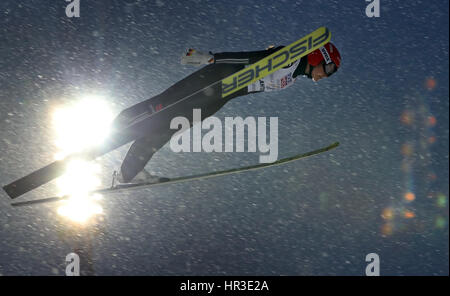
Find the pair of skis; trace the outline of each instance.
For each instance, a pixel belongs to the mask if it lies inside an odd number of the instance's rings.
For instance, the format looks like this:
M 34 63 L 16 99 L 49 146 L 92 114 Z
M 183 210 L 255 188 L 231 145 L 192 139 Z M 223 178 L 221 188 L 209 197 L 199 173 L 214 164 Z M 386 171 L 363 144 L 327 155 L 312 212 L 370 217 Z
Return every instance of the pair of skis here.
M 256 81 L 265 77 L 289 64 L 294 62 L 327 43 L 331 39 L 331 34 L 326 27 L 322 27 L 276 52 L 241 70 L 223 79 L 208 85 L 188 95 L 184 96 L 160 110 L 156 112 L 143 114 L 128 124 L 120 134 L 125 136 L 112 139 L 105 148 L 96 148 L 81 154 L 70 156 L 62 160 L 56 161 L 42 168 L 3 187 L 6 193 L 13 199 L 18 197 L 62 175 L 67 164 L 70 160 L 79 157 L 91 160 L 134 140 L 133 135 L 135 131 L 144 129 L 151 118 L 181 102 L 200 94 L 208 89 L 215 88 L 221 85 L 222 97 L 224 98 L 230 95 Z M 201 179 L 207 176 L 196 176 L 184 177 L 184 181 L 197 179 Z M 249 168 L 241 168 L 227 173 L 249 170 Z M 170 181 L 171 183 L 183 181 L 178 178 Z M 271 166 L 270 165 L 256 165 L 257 168 L 262 167 Z M 109 192 L 110 189 L 102 189 L 102 192 Z M 301 154 L 293 157 L 298 159 Z M 315 151 L 324 150 L 326 147 Z M 279 163 L 282 159 L 272 164 Z M 214 173 L 211 176 L 219 175 Z
M 108 188 L 97 189 L 90 192 L 92 194 L 101 194 L 112 193 L 131 190 L 138 189 L 160 185 L 165 185 L 205 179 L 221 176 L 240 173 L 265 168 L 272 167 L 288 163 L 311 156 L 319 154 L 333 149 L 339 146 L 339 141 L 322 148 L 305 153 L 299 154 L 293 156 L 280 159 L 272 163 L 265 163 L 243 167 L 202 174 L 181 177 L 173 178 L 165 178 L 161 181 L 150 183 L 134 183 L 114 185 Z M 35 200 L 12 203 L 11 206 L 25 206 L 59 201 L 68 199 L 71 195 L 66 195 L 61 197 L 53 197 Z

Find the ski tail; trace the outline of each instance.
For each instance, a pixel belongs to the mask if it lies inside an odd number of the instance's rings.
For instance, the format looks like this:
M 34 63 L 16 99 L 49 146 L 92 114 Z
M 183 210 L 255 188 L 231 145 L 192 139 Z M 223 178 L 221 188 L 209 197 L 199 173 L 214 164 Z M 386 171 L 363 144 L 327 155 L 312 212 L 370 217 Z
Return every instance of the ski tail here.
M 4 190 L 12 200 L 56 178 L 61 176 L 66 170 L 67 164 L 73 160 L 78 159 L 92 160 L 94 157 L 95 150 L 91 150 L 70 155 L 63 159 L 55 161 L 31 173 L 4 186 L 3 187 Z
M 16 198 L 48 182 L 61 175 L 64 171 L 66 162 L 64 161 L 56 161 L 19 179 L 14 181 L 7 185 L 3 186 L 4 191 L 8 194 L 8 196 L 12 199 Z

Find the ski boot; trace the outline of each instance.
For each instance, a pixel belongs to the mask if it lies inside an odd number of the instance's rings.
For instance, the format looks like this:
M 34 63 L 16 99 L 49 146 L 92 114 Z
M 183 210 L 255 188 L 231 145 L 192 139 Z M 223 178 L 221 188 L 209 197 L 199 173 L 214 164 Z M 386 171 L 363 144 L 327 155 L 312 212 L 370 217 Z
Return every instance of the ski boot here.
M 150 174 L 147 170 L 144 169 L 136 175 L 133 179 L 128 182 L 125 182 L 123 178 L 122 174 L 119 169 L 119 171 L 114 171 L 113 174 L 112 184 L 112 188 L 119 187 L 122 185 L 133 184 L 144 184 L 157 183 L 166 182 L 170 180 L 169 178 L 163 177 L 158 176 Z

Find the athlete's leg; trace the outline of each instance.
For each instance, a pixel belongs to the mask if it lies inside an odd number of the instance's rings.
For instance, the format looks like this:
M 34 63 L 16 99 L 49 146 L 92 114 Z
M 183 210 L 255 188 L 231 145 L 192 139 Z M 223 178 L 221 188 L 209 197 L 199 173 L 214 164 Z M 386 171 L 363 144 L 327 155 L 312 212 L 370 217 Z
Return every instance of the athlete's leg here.
M 121 182 L 130 182 L 137 174 L 143 170 L 154 154 L 168 142 L 172 136 L 177 130 L 169 129 L 170 123 L 167 125 L 162 125 L 168 127 L 163 129 L 153 131 L 151 136 L 144 137 L 137 140 L 130 147 L 122 163 L 120 171 L 121 173 Z M 214 103 L 210 104 L 201 110 L 202 116 L 202 120 L 214 114 L 215 113 L 232 98 L 239 96 L 246 95 L 247 92 L 241 90 L 234 94 L 227 100 L 218 100 Z M 186 109 L 185 117 L 189 120 L 191 128 L 193 124 L 193 113 L 192 109 Z
M 156 152 L 169 140 L 171 135 L 167 133 L 163 135 L 156 135 L 142 138 L 134 142 L 129 149 L 122 163 L 120 170 L 121 174 L 122 182 L 130 182 L 138 173 L 142 171 L 148 162 L 154 154 Z
M 139 121 L 139 113 L 144 110 L 148 110 L 149 103 L 152 102 L 151 106 L 157 110 L 160 103 L 162 110 L 156 113 L 147 123 L 144 136 L 139 137 L 131 146 L 121 166 L 121 173 L 123 182 L 128 182 L 134 178 L 146 165 L 156 151 L 166 144 L 177 130 L 170 129 L 170 123 L 173 118 L 180 116 L 187 118 L 192 127 L 193 121 L 193 109 L 200 109 L 202 116 L 201 120 L 214 114 L 232 98 L 248 94 L 246 89 L 239 91 L 224 100 L 221 96 L 221 85 L 219 84 L 205 92 L 201 92 L 165 110 L 163 109 L 172 101 L 174 96 L 181 97 L 180 92 L 186 92 L 185 88 L 188 81 L 184 79 L 153 99 L 142 102 L 139 107 L 129 108 L 128 112 L 124 113 L 124 118 L 137 118 Z M 190 85 L 199 83 L 199 79 L 219 80 L 229 72 L 236 71 L 243 67 L 236 65 L 231 68 L 225 65 L 215 65 L 209 68 L 209 76 L 192 77 Z M 135 110 L 139 110 L 135 115 Z M 215 67 L 216 71 L 210 71 L 214 69 Z

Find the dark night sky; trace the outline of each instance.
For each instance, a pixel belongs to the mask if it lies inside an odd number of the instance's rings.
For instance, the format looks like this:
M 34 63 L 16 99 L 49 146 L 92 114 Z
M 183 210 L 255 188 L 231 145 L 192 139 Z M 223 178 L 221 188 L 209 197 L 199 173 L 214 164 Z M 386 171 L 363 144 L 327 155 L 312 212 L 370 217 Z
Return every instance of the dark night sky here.
M 81 17 L 69 19 L 65 14 L 66 1 L 61 0 L 2 0 L 0 7 L 0 183 L 4 185 L 50 162 L 56 152 L 50 118 L 54 106 L 69 103 L 81 92 L 101 93 L 116 112 L 157 94 L 197 69 L 179 64 L 180 55 L 189 47 L 212 52 L 261 50 L 272 44 L 288 44 L 321 26 L 327 26 L 342 56 L 342 66 L 338 73 L 317 83 L 302 78 L 292 87 L 281 92 L 251 95 L 232 100 L 215 116 L 279 116 L 279 157 L 285 157 L 339 141 L 342 145 L 332 152 L 287 165 L 256 172 L 122 193 L 105 197 L 102 202 L 104 214 L 89 226 L 75 226 L 57 215 L 55 205 L 13 209 L 6 194 L 0 192 L 0 275 L 30 275 L 65 274 L 64 257 L 74 250 L 82 255 L 82 273 L 105 275 L 364 275 L 366 254 L 374 252 L 380 254 L 382 275 L 448 275 L 449 114 L 448 55 L 449 33 L 448 3 L 444 1 L 381 1 L 381 18 L 368 18 L 365 14 L 366 1 L 241 1 L 137 1 L 81 0 Z M 148 164 L 155 172 L 168 176 L 193 174 L 257 163 L 258 155 L 250 153 L 195 153 L 175 154 L 166 145 Z M 103 181 L 108 184 L 112 170 L 118 167 L 126 151 L 124 147 L 100 159 Z M 51 184 L 27 194 L 29 199 L 53 196 L 55 187 Z M 415 195 L 413 202 L 403 198 L 408 191 Z

